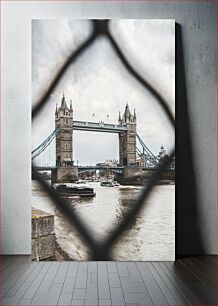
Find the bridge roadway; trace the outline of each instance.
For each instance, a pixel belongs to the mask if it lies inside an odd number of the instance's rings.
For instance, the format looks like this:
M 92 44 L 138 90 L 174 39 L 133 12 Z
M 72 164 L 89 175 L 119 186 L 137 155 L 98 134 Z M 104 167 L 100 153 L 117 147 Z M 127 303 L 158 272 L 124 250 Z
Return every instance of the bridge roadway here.
M 124 167 L 115 166 L 109 167 L 111 166 L 78 166 L 78 170 L 79 172 L 84 171 L 88 171 L 93 170 L 91 171 L 100 170 L 107 170 L 114 171 L 122 173 L 124 169 Z M 38 166 L 34 168 L 38 171 L 51 171 L 56 169 L 58 167 L 54 166 Z
M 115 133 L 119 133 L 127 131 L 127 126 L 123 125 L 105 123 L 101 121 L 99 123 L 95 122 L 76 121 L 73 121 L 73 130 L 80 130 L 87 131 L 102 132 Z
M 118 166 L 78 166 L 78 170 L 79 172 L 86 171 L 104 170 L 114 171 L 115 172 L 119 173 L 123 173 L 124 169 L 124 167 Z M 46 166 L 37 166 L 34 168 L 38 171 L 51 171 L 56 169 L 57 168 L 56 166 L 52 166 L 48 165 L 49 166 L 44 165 Z M 159 168 L 157 167 L 141 167 L 141 170 L 146 171 L 144 170 L 151 171 L 155 171 Z M 169 171 L 175 171 L 172 169 L 166 169 Z M 132 167 L 134 167 L 133 165 Z

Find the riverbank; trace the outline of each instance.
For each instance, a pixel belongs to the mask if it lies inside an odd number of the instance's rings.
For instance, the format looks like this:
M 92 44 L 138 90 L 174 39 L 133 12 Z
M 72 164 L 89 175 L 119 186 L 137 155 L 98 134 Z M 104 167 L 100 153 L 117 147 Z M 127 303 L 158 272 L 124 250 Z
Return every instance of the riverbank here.
M 118 178 L 117 180 L 120 185 L 127 186 L 144 186 L 148 184 L 150 180 L 147 178 L 139 178 L 132 177 L 128 178 Z M 166 179 L 162 179 L 158 181 L 156 185 L 175 185 L 175 181 L 170 179 L 171 180 Z

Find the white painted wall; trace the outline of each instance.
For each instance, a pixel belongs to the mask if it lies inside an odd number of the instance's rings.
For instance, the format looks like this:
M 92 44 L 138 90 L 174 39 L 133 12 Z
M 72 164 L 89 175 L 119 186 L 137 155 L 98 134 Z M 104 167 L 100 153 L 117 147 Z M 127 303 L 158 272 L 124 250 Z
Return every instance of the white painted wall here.
M 182 26 L 185 57 L 185 66 L 187 82 L 187 91 L 193 138 L 199 201 L 199 213 L 201 221 L 201 227 L 207 253 L 213 254 L 217 253 L 216 225 L 217 211 L 216 190 L 217 186 L 216 173 L 216 77 L 216 3 L 211 1 L 168 2 L 164 1 L 101 2 L 97 1 L 84 2 L 37 2 L 16 1 L 14 2 L 2 2 L 2 62 L 1 73 L 2 77 L 1 130 L 2 137 L 1 144 L 2 152 L 1 183 L 1 225 L 2 229 L 1 234 L 2 240 L 1 253 L 6 254 L 31 254 L 31 242 L 30 238 L 31 228 L 30 206 L 31 200 L 30 160 L 31 142 L 31 18 L 43 19 L 68 18 L 172 18 Z

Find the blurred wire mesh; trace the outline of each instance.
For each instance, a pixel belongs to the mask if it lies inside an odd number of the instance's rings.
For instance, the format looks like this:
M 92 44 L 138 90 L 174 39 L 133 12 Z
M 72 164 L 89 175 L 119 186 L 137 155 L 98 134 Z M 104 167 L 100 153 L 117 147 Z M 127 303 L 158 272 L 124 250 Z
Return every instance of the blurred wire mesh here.
M 139 212 L 144 206 L 146 200 L 154 187 L 158 182 L 163 172 L 173 160 L 175 153 L 175 148 L 169 155 L 169 159 L 165 160 L 153 174 L 149 182 L 144 188 L 128 212 L 118 225 L 114 227 L 108 236 L 103 241 L 96 240 L 90 232 L 88 228 L 76 211 L 69 206 L 67 201 L 62 198 L 47 184 L 42 176 L 36 170 L 33 162 L 32 165 L 32 174 L 34 179 L 36 179 L 52 199 L 54 204 L 66 217 L 70 221 L 90 250 L 91 260 L 113 260 L 112 255 L 113 246 L 118 241 L 122 233 L 129 228 Z M 80 58 L 80 57 L 100 36 L 104 36 L 110 43 L 117 56 L 130 75 L 131 75 L 146 89 L 151 93 L 166 115 L 173 128 L 175 129 L 175 123 L 173 115 L 170 110 L 167 103 L 157 90 L 139 74 L 129 62 L 121 50 L 110 31 L 109 26 L 110 20 L 92 20 L 93 28 L 92 32 L 88 38 L 74 51 L 70 55 L 66 60 L 47 88 L 33 108 L 32 113 L 32 117 L 33 121 L 40 113 L 48 101 L 50 96 L 56 87 L 70 65 Z

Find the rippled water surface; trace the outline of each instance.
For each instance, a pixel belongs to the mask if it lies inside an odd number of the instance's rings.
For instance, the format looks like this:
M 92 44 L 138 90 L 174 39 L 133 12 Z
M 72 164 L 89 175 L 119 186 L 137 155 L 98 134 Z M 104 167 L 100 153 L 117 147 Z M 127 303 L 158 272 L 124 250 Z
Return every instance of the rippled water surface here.
M 114 258 L 117 260 L 129 261 L 138 260 L 174 260 L 175 246 L 175 185 L 160 185 L 155 188 L 150 197 L 146 202 L 144 208 L 139 214 L 133 224 L 132 228 L 122 235 L 114 250 Z M 113 187 L 101 187 L 99 183 L 90 183 L 89 185 L 94 188 L 96 194 L 95 198 L 71 199 L 68 205 L 72 205 L 81 216 L 89 227 L 92 234 L 101 240 L 115 226 L 126 213 L 128 209 L 134 202 L 142 187 L 125 186 Z M 32 206 L 55 214 L 55 231 L 58 243 L 63 250 L 74 260 L 87 260 L 88 251 L 83 242 L 72 226 L 66 219 L 53 205 L 48 195 L 42 191 L 36 181 L 32 181 Z

